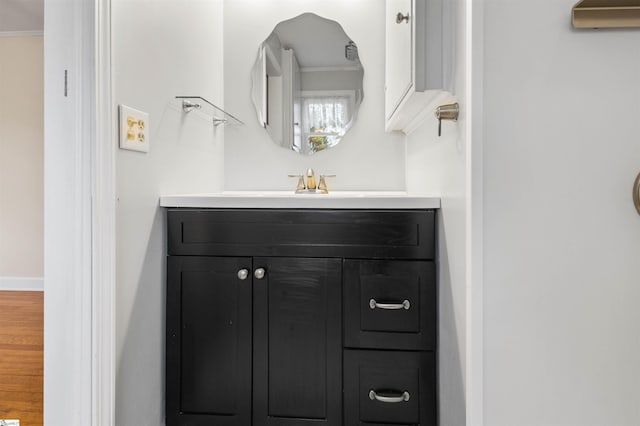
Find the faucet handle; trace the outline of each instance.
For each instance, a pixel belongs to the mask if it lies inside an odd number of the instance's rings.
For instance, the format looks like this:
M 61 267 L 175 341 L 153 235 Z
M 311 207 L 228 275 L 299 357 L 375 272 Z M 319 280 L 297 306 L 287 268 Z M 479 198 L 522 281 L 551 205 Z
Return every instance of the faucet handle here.
M 301 174 L 289 174 L 288 177 L 293 178 L 297 178 L 298 180 L 296 189 L 296 193 L 298 191 L 304 191 L 306 188 L 304 181 L 304 176 Z
M 323 193 L 328 193 L 328 188 L 326 184 L 325 178 L 332 178 L 337 176 L 335 174 L 331 175 L 328 175 L 320 174 L 318 186 L 318 190 Z

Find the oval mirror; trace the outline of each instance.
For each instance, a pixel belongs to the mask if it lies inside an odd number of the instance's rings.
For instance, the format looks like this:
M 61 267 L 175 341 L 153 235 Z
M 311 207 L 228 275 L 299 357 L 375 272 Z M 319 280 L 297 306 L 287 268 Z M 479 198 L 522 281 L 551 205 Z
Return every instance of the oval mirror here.
M 252 99 L 256 109 L 259 121 L 276 144 L 301 154 L 310 155 L 337 145 L 355 121 L 358 109 L 363 97 L 363 68 L 359 59 L 357 46 L 346 34 L 339 23 L 310 13 L 306 13 L 286 21 L 280 22 L 259 48 L 258 56 L 252 71 Z

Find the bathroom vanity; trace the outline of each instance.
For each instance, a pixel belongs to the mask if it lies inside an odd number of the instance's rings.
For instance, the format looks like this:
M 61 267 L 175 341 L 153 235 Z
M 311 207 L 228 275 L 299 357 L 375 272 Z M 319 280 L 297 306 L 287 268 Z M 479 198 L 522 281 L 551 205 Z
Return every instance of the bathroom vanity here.
M 356 195 L 313 196 L 224 194 L 216 196 L 185 196 L 163 197 L 160 204 L 167 208 L 168 235 L 166 333 L 166 426 L 187 425 L 311 425 L 344 426 L 387 424 L 436 425 L 437 302 L 435 222 L 439 199 L 394 195 L 367 197 Z

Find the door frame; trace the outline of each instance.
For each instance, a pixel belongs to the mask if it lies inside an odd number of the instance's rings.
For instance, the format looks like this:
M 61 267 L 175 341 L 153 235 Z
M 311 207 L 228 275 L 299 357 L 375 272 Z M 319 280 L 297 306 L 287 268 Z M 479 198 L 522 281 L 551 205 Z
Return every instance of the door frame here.
M 465 83 L 467 87 L 468 107 L 465 132 L 467 136 L 467 162 L 466 166 L 467 208 L 466 226 L 467 230 L 466 305 L 466 360 L 465 364 L 466 374 L 466 426 L 484 426 L 484 300 L 483 296 L 484 282 L 483 256 L 484 238 L 483 226 L 484 208 L 484 194 L 483 177 L 484 173 L 483 138 L 483 107 L 484 19 L 484 0 L 465 0 Z
M 114 321 L 115 289 L 115 153 L 111 88 L 110 0 L 96 0 L 84 2 L 68 2 L 64 0 L 45 1 L 45 136 L 44 171 L 45 181 L 44 285 L 45 293 L 44 338 L 44 417 L 46 425 L 62 422 L 73 425 L 114 426 L 115 400 L 115 325 Z

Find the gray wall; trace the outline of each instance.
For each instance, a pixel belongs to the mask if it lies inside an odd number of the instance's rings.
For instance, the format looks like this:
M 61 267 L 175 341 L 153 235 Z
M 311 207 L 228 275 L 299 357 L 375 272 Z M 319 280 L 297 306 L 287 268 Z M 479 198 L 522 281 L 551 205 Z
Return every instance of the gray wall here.
M 575 0 L 485 0 L 484 43 L 484 297 L 484 409 L 486 426 L 530 426 L 551 425 L 574 426 L 630 426 L 640 424 L 640 371 L 639 354 L 640 290 L 637 269 L 640 256 L 640 220 L 631 203 L 631 187 L 640 167 L 640 84 L 640 32 L 636 30 L 572 30 L 569 15 Z

